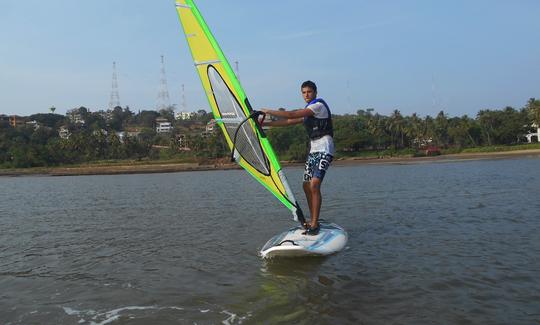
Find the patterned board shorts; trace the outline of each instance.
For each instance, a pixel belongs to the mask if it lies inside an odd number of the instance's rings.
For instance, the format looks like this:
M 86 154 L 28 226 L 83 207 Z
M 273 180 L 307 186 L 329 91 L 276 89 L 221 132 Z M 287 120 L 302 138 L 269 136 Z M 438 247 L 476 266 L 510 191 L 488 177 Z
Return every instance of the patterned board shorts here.
M 318 178 L 322 181 L 324 178 L 325 174 L 329 167 L 333 159 L 332 155 L 322 152 L 314 152 L 309 154 L 305 166 L 304 176 L 303 178 L 304 182 L 309 182 L 313 177 Z

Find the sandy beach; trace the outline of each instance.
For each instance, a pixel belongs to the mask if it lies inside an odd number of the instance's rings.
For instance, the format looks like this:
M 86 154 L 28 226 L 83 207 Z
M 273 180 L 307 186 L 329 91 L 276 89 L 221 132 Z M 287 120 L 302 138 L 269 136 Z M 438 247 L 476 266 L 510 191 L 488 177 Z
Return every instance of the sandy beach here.
M 187 163 L 140 164 L 124 164 L 120 163 L 116 165 L 91 165 L 68 167 L 48 167 L 13 169 L 0 169 L 0 177 L 31 176 L 62 176 L 95 175 L 132 174 L 151 173 L 162 173 L 217 170 L 240 169 L 238 165 L 231 163 L 209 164 Z M 532 149 L 528 150 L 520 150 L 500 152 L 450 154 L 431 157 L 396 157 L 374 158 L 346 158 L 336 159 L 333 163 L 334 166 L 365 164 L 406 164 L 429 163 L 440 163 L 467 160 L 500 159 L 529 156 L 540 156 L 540 149 Z M 282 162 L 282 166 L 289 166 L 302 165 L 303 163 Z

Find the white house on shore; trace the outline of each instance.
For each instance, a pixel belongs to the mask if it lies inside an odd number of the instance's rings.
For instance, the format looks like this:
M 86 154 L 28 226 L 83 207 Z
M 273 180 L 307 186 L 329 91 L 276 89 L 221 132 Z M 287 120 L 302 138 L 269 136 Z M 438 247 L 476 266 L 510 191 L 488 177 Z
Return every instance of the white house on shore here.
M 532 126 L 532 127 L 537 129 L 537 132 L 535 133 L 529 133 L 524 136 L 527 138 L 528 143 L 532 143 L 534 138 L 536 137 L 536 141 L 539 142 L 540 142 L 540 128 L 537 124 L 533 123 Z
M 173 129 L 172 123 L 166 119 L 162 118 L 157 118 L 156 121 L 156 132 L 159 133 L 168 133 L 172 131 Z

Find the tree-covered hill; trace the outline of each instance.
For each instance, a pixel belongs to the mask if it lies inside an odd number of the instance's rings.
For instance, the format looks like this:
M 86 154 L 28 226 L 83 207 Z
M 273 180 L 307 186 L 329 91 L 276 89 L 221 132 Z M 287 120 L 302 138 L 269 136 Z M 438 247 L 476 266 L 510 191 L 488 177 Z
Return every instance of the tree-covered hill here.
M 145 110 L 134 113 L 128 108 L 117 107 L 109 112 L 90 112 L 86 107 L 70 110 L 66 116 L 55 114 L 37 114 L 26 117 L 19 117 L 15 128 L 5 117 L 0 120 L 0 168 L 13 168 L 63 165 L 108 160 L 137 159 L 213 159 L 227 157 L 229 153 L 220 132 L 205 130 L 212 115 L 202 110 L 187 120 L 174 120 L 172 110 L 155 111 Z M 354 114 L 334 115 L 335 143 L 338 156 L 356 156 L 368 153 L 380 155 L 406 153 L 414 155 L 422 154 L 426 148 L 435 146 L 448 152 L 458 152 L 467 148 L 483 146 L 510 145 L 525 142 L 525 134 L 537 132 L 537 127 L 540 123 L 540 100 L 531 98 L 523 108 L 482 109 L 474 118 L 466 115 L 453 117 L 442 111 L 435 116 L 402 115 L 399 110 L 395 110 L 388 116 L 376 113 L 373 109 L 359 110 Z M 303 160 L 306 156 L 308 139 L 301 125 L 285 128 L 272 128 L 266 132 L 280 158 L 284 160 Z M 156 133 L 155 127 L 157 118 L 163 118 L 174 123 L 170 133 Z

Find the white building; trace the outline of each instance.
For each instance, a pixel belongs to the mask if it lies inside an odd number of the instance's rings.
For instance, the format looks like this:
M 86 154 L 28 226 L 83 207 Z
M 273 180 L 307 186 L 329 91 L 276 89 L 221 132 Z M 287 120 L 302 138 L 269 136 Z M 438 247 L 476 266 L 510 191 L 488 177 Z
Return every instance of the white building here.
M 156 119 L 156 132 L 159 133 L 168 133 L 172 131 L 173 129 L 172 123 L 167 120 L 163 118 L 160 118 Z
M 79 109 L 77 108 L 73 108 L 75 109 L 68 110 L 66 114 L 72 123 L 80 124 L 84 125 L 85 124 L 85 120 L 83 119 Z
M 71 134 L 67 127 L 63 126 L 59 128 L 59 137 L 62 139 L 69 139 L 69 138 Z
M 525 136 L 527 139 L 528 143 L 532 143 L 534 137 L 536 137 L 537 142 L 540 142 L 540 127 L 534 123 L 533 122 L 532 127 L 537 129 L 537 132 L 535 133 L 530 133 L 525 135 Z
M 211 119 L 206 125 L 205 130 L 206 131 L 202 132 L 202 136 L 205 137 L 212 135 L 215 132 L 216 128 L 216 121 L 213 119 Z
M 97 112 L 101 117 L 107 121 L 110 121 L 112 118 L 112 112 L 111 110 L 103 111 L 105 110 L 101 110 Z
M 116 136 L 117 136 L 120 142 L 120 143 L 124 143 L 125 141 L 126 136 L 126 132 L 122 131 L 118 131 L 120 132 L 116 132 Z
M 40 126 L 37 121 L 33 120 L 34 121 L 27 121 L 26 124 L 27 126 L 32 127 L 33 127 L 34 130 L 37 130 Z
M 175 115 L 175 119 L 178 120 L 188 120 L 197 115 L 193 112 L 177 112 Z
M 205 130 L 206 128 L 206 132 L 213 132 L 216 126 L 216 121 L 213 119 L 211 119 L 207 124 Z

